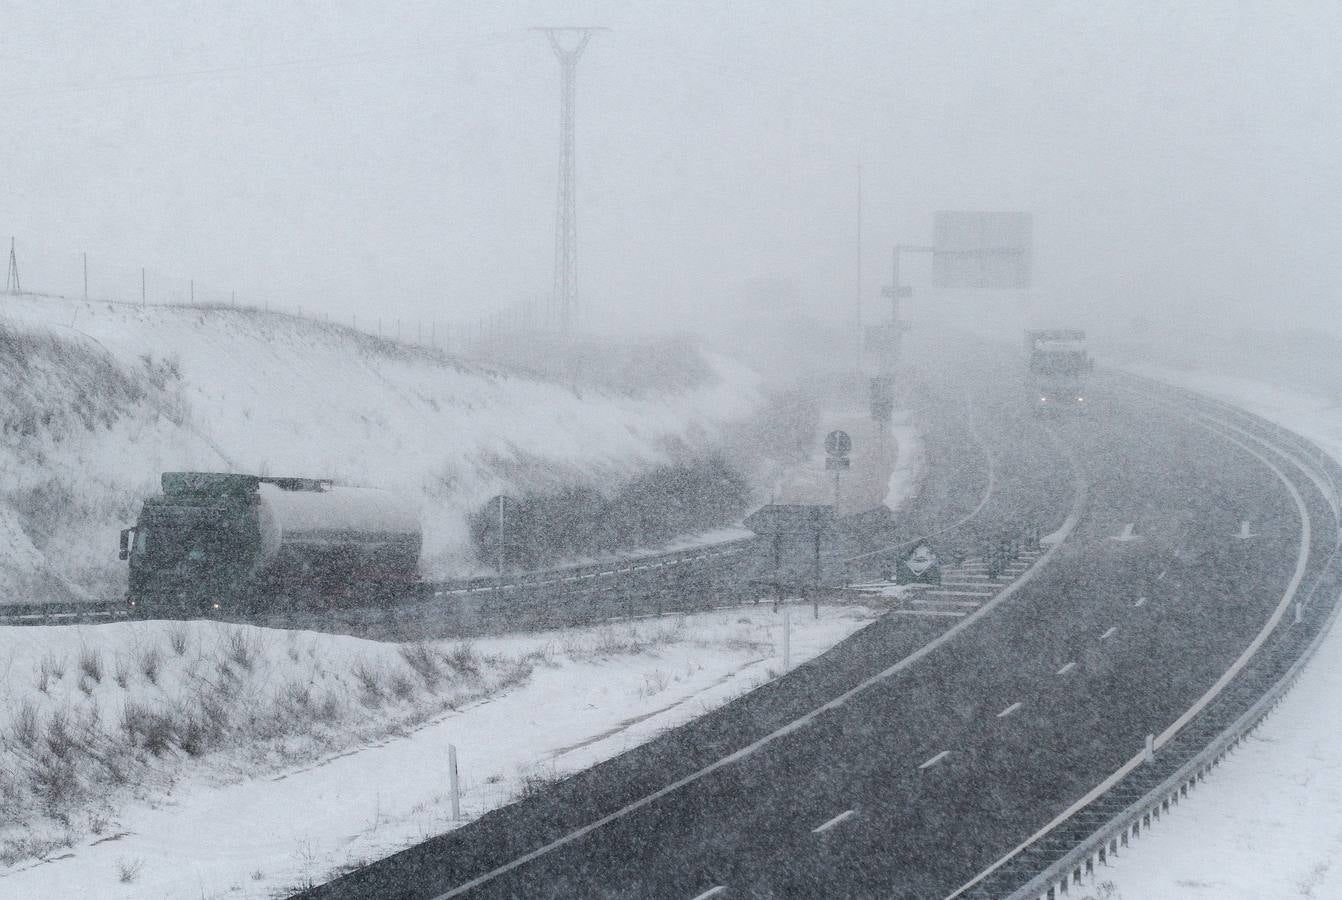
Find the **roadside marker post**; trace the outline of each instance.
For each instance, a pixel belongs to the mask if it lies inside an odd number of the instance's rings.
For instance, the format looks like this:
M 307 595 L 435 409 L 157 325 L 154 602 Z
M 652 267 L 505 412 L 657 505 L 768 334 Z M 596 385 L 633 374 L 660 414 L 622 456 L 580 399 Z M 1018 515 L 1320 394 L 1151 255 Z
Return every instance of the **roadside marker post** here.
M 782 668 L 784 673 L 791 669 L 790 660 L 790 606 L 785 605 L 782 610 L 783 624 L 782 654 L 783 658 Z
M 451 813 L 453 821 L 460 821 L 461 817 L 460 810 L 460 797 L 457 752 L 455 744 L 448 744 L 449 786 Z
M 1154 734 L 1148 734 L 1145 740 L 1144 761 L 1148 763 L 1153 763 L 1155 758 L 1154 755 Z

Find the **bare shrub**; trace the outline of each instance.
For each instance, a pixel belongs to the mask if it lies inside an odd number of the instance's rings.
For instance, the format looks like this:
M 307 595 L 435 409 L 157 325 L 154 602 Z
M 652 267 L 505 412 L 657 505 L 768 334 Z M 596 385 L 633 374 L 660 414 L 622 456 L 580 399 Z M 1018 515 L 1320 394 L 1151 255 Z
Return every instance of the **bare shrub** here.
M 390 675 L 390 687 L 392 695 L 399 701 L 405 701 L 411 698 L 415 692 L 415 685 L 409 674 L 403 671 L 396 671 Z
M 131 672 L 129 664 L 123 657 L 118 654 L 114 669 L 114 680 L 123 690 L 128 688 L 129 680 Z
M 132 746 L 142 748 L 155 756 L 159 756 L 168 751 L 176 735 L 176 729 L 170 716 L 163 712 L 133 701 L 128 701 L 123 708 L 121 726 Z
M 645 673 L 643 677 L 643 683 L 639 690 L 639 696 L 648 697 L 654 696 L 666 690 L 670 682 L 668 674 L 664 670 L 658 669 L 650 673 Z
M 291 678 L 285 682 L 277 697 L 283 711 L 301 719 L 311 718 L 314 704 L 310 684 L 297 678 Z
M 79 743 L 71 728 L 67 713 L 63 710 L 56 710 L 49 718 L 45 732 L 44 741 L 49 752 L 54 756 L 62 760 L 71 758 Z
M 434 687 L 442 676 L 439 657 L 426 643 L 420 642 L 407 644 L 402 644 L 399 648 L 400 655 L 411 669 L 419 675 L 426 685 Z
M 188 644 L 188 630 L 184 624 L 176 624 L 168 629 L 167 635 L 169 648 L 172 652 L 178 656 L 184 655 Z
M 78 659 L 78 669 L 83 676 L 96 683 L 100 683 L 103 673 L 103 664 L 101 655 L 97 648 L 86 646 L 81 647 Z
M 157 684 L 162 662 L 162 655 L 157 646 L 153 646 L 140 649 L 138 655 L 137 662 L 139 670 L 146 680 L 152 684 Z
M 530 678 L 535 669 L 529 656 L 512 660 L 508 663 L 501 673 L 498 680 L 498 689 L 507 690 L 525 684 Z
M 78 687 L 83 694 L 91 697 L 94 687 L 93 683 L 83 674 L 81 673 L 78 682 Z
M 41 726 L 37 708 L 31 701 L 24 700 L 19 706 L 11 721 L 11 729 L 14 739 L 20 746 L 30 749 L 35 745 L 41 735 Z
M 39 663 L 39 672 L 36 686 L 40 692 L 47 693 L 51 682 L 62 678 L 64 674 L 64 662 L 57 659 L 52 653 L 48 652 Z
M 525 800 L 536 796 L 550 789 L 562 779 L 552 766 L 549 770 L 534 770 L 522 773 L 519 778 L 519 784 L 516 796 L 518 800 Z
M 460 674 L 468 676 L 479 676 L 481 671 L 481 660 L 471 644 L 467 642 L 456 645 L 447 652 L 444 658 L 446 663 Z
M 119 881 L 124 884 L 133 883 L 139 876 L 143 868 L 144 860 L 139 858 L 118 857 L 116 863 Z
M 364 701 L 367 705 L 377 705 L 382 701 L 384 693 L 383 684 L 385 673 L 369 664 L 366 660 L 360 660 L 354 665 L 352 672 L 362 692 Z
M 257 641 L 242 628 L 234 628 L 227 631 L 224 640 L 224 648 L 225 658 L 232 664 L 245 671 L 252 671 L 260 651 Z

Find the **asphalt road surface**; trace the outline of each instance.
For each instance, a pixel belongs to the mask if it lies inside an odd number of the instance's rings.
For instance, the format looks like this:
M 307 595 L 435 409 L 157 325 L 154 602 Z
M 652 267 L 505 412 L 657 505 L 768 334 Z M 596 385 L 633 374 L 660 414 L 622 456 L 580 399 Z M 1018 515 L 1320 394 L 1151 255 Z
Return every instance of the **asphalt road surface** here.
M 1160 733 L 1210 687 L 1260 631 L 1305 558 L 1307 577 L 1331 550 L 1334 534 L 1317 525 L 1306 542 L 1304 521 L 1329 522 L 1321 495 L 1307 478 L 1287 472 L 1306 508 L 1261 459 L 1183 412 L 1097 385 L 1088 415 L 1036 422 L 1006 393 L 984 385 L 971 394 L 975 439 L 962 442 L 943 468 L 957 478 L 929 490 L 900 527 L 915 536 L 978 513 L 942 540 L 972 542 L 1022 518 L 1069 528 L 1069 535 L 1024 582 L 969 617 L 951 621 L 887 615 L 815 661 L 711 714 L 525 800 L 309 892 L 311 897 L 945 897 L 1007 852 L 1130 758 L 1148 733 Z

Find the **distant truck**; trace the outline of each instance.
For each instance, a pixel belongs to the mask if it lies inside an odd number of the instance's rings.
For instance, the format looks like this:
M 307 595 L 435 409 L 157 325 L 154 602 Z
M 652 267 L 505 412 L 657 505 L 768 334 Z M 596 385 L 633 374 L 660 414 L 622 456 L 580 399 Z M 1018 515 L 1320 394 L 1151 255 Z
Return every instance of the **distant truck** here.
M 162 493 L 145 499 L 137 524 L 120 532 L 120 558 L 129 561 L 128 603 L 134 613 L 192 614 L 227 608 L 254 610 L 277 604 L 334 604 L 353 596 L 359 603 L 373 596 L 383 599 L 405 592 L 417 581 L 422 537 L 417 510 L 404 498 L 385 490 L 340 486 L 323 479 L 195 472 L 164 472 L 161 477 Z
M 1095 366 L 1088 353 L 1085 332 L 1080 330 L 1056 330 L 1034 330 L 1026 332 L 1027 369 L 1026 382 L 1027 397 L 1037 415 L 1065 408 L 1081 408 L 1085 402 L 1087 377 Z

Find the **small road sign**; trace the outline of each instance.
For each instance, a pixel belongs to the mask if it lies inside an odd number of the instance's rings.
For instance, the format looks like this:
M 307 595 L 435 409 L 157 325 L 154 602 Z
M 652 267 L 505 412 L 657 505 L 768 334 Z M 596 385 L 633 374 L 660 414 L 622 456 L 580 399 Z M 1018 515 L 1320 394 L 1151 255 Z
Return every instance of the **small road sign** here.
M 920 542 L 900 562 L 896 570 L 896 583 L 903 584 L 914 583 L 941 584 L 941 576 L 939 559 L 928 543 Z
M 840 430 L 834 430 L 827 435 L 824 446 L 827 454 L 832 457 L 846 457 L 852 449 L 852 441 L 847 432 Z

